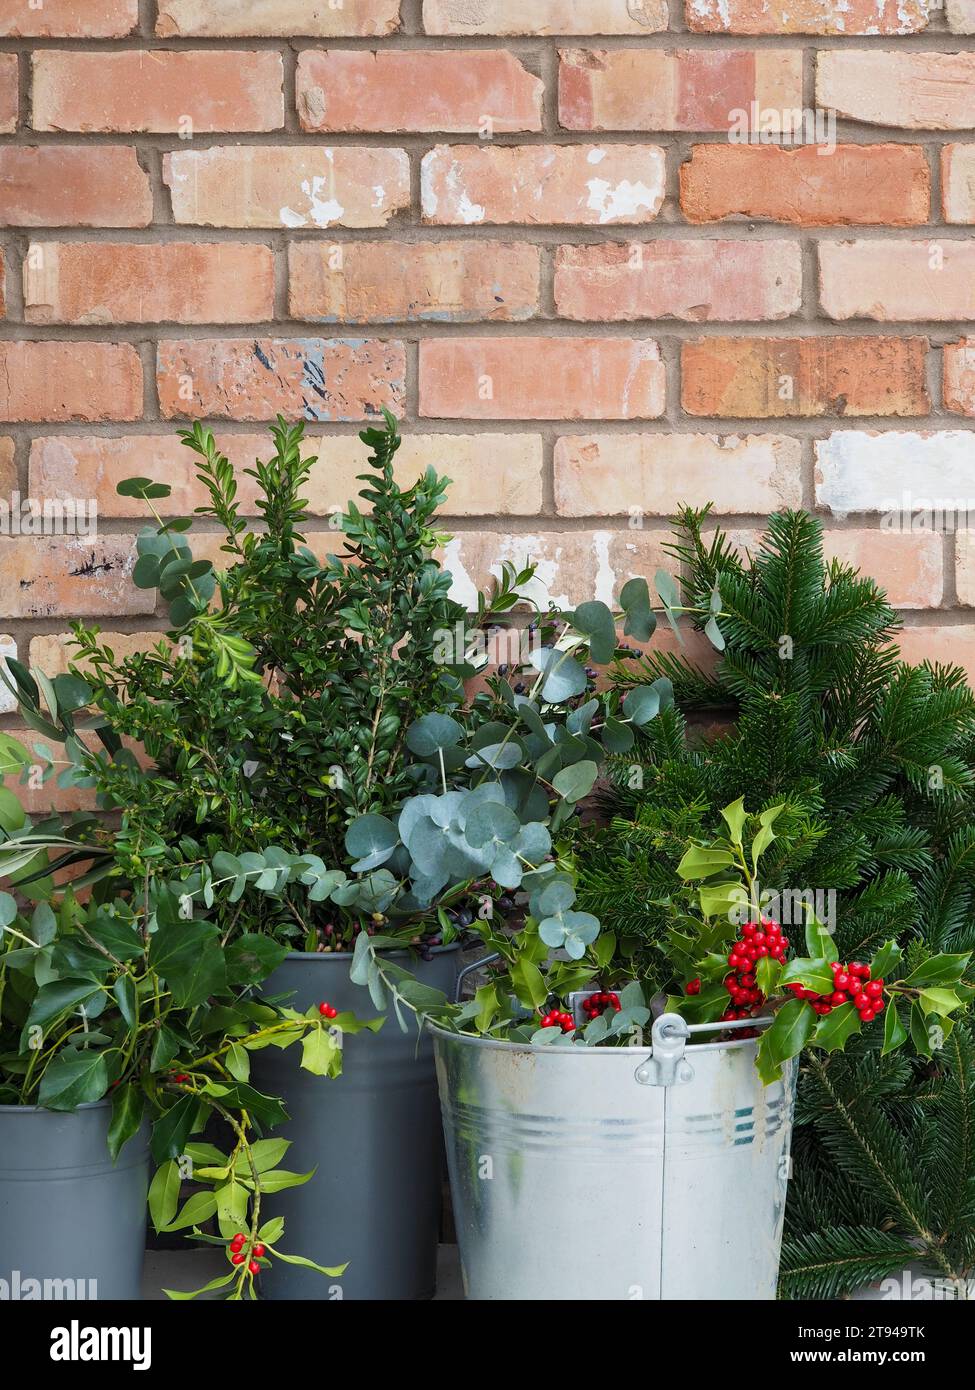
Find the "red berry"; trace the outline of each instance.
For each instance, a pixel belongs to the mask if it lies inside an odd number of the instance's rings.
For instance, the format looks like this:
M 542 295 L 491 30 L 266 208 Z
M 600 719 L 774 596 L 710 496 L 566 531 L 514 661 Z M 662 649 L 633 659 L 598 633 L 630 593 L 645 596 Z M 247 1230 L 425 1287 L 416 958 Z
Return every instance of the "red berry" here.
M 875 1014 L 882 1012 L 886 1005 L 885 999 L 881 997 L 874 1000 L 873 1007 Z
M 871 999 L 876 999 L 882 996 L 883 992 L 883 983 L 878 980 L 874 981 L 869 981 L 866 985 L 864 991 Z
M 829 997 L 831 1004 L 838 1006 L 844 1004 L 848 999 L 847 994 L 841 990 L 836 990 Z
M 757 924 L 749 922 L 742 927 L 741 935 L 745 938 L 753 938 L 758 930 Z
M 258 1243 L 253 1248 L 252 1254 L 256 1258 L 261 1258 L 265 1253 L 266 1248 L 264 1244 Z
M 862 994 L 863 988 L 861 981 L 855 976 L 850 978 L 849 984 L 847 987 L 849 993 L 856 998 Z
M 872 1010 L 873 1001 L 862 991 L 856 998 L 855 1003 L 858 1010 L 861 1014 Z
M 245 1233 L 239 1232 L 233 1236 L 231 1243 L 231 1247 L 234 1251 L 239 1249 L 246 1243 L 246 1237 Z
M 239 1265 L 243 1264 L 246 1258 L 244 1254 L 239 1251 L 231 1254 L 231 1262 L 235 1265 Z
M 338 1012 L 334 1007 L 327 1002 L 324 1001 L 319 1004 L 319 1011 L 321 1015 L 329 1019 L 335 1018 Z
M 861 1022 L 866 1023 L 871 1022 L 876 1016 L 875 1010 L 873 1008 L 869 1008 L 860 1012 Z
M 257 1275 L 260 1271 L 260 1266 L 256 1260 L 252 1259 L 248 1264 L 248 1268 L 251 1275 Z
M 789 946 L 789 940 L 784 936 L 780 936 L 780 945 L 783 951 L 787 950 Z
M 870 966 L 865 963 L 853 963 L 849 968 L 850 972 L 862 978 L 868 978 L 870 974 Z
M 846 971 L 841 969 L 834 977 L 834 983 L 837 989 L 846 990 L 850 983 L 850 976 Z
M 688 996 L 700 994 L 701 984 L 700 977 L 695 977 L 686 984 L 685 988 L 685 992 Z

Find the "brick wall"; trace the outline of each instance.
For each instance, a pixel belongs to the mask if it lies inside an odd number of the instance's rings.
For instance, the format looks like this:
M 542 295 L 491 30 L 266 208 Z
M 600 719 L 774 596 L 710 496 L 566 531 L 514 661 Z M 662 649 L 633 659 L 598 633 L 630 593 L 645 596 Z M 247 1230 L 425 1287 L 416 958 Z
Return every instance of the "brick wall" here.
M 116 480 L 135 473 L 167 477 L 183 510 L 198 500 L 176 426 L 198 417 L 211 421 L 232 457 L 250 462 L 275 411 L 308 418 L 322 456 L 312 492 L 320 550 L 330 545 L 327 517 L 354 490 L 360 422 L 385 402 L 407 422 L 404 472 L 431 461 L 455 479 L 448 511 L 458 595 L 470 595 L 500 557 L 535 558 L 556 599 L 608 598 L 628 576 L 660 565 L 668 515 L 679 502 L 711 500 L 746 543 L 770 508 L 803 503 L 824 513 L 830 551 L 877 574 L 908 617 L 907 651 L 963 661 L 975 677 L 975 546 L 969 533 L 891 533 L 879 525 L 893 499 L 975 499 L 975 44 L 975 0 L 948 0 L 947 13 L 923 0 L 686 0 L 584 0 L 0 0 L 0 496 L 98 499 L 98 539 L 0 535 L 0 646 L 57 670 L 68 619 L 83 614 L 138 645 L 158 622 L 147 595 L 128 583 L 140 507 L 115 496 Z M 728 139 L 743 113 L 817 108 L 835 119 L 835 145 L 802 147 Z

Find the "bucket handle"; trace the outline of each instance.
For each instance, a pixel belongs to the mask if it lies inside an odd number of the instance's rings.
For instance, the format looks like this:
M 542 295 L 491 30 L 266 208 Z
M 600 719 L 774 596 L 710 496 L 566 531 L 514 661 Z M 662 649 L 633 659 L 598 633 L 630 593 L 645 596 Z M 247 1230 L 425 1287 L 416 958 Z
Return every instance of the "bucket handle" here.
M 461 969 L 457 977 L 455 991 L 455 1002 L 460 1002 L 463 985 L 468 977 L 483 967 L 501 958 L 501 952 L 493 952 L 469 964 Z
M 692 1025 L 677 1013 L 663 1013 L 654 1021 L 651 1035 L 652 1053 L 636 1070 L 634 1076 L 638 1084 L 652 1086 L 669 1086 L 688 1083 L 694 1076 L 694 1068 L 685 1058 L 685 1047 L 692 1034 L 698 1033 L 741 1029 L 768 1025 L 774 1020 L 770 1017 Z

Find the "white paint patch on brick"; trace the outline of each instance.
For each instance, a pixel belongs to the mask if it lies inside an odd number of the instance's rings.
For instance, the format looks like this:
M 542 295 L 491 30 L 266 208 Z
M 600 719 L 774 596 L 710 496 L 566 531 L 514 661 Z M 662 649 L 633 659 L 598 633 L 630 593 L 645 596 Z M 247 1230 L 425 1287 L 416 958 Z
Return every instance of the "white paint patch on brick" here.
M 975 433 L 961 430 L 933 432 L 896 431 L 876 432 L 850 430 L 833 432 L 828 438 L 816 442 L 815 488 L 817 504 L 838 516 L 867 512 L 885 514 L 904 505 L 905 494 L 914 508 L 950 499 L 963 506 L 968 500 L 975 511 Z

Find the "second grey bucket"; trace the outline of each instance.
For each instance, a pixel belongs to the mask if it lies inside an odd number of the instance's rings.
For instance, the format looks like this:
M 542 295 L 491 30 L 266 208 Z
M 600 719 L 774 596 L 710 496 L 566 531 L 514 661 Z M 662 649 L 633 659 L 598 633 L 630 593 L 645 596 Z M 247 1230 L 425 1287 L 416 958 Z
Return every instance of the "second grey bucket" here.
M 139 1300 L 144 1255 L 149 1159 L 146 1128 L 126 1143 L 114 1165 L 106 1145 L 112 1106 L 106 1101 L 81 1106 L 74 1113 L 56 1112 L 30 1106 L 0 1106 L 0 1293 L 10 1299 Z
M 417 1037 L 415 1025 L 403 1033 L 391 1008 L 379 1033 L 367 1031 L 344 1040 L 342 1075 L 330 1080 L 300 1070 L 294 1050 L 264 1049 L 253 1056 L 253 1081 L 260 1089 L 283 1099 L 290 1118 L 274 1133 L 292 1141 L 285 1167 L 300 1172 L 318 1169 L 309 1183 L 264 1198 L 263 1210 L 286 1219 L 287 1249 L 326 1265 L 349 1264 L 344 1274 L 336 1281 L 304 1268 L 279 1262 L 261 1278 L 261 1294 L 272 1299 L 421 1300 L 434 1294 L 443 1173 L 441 1127 L 430 1036 Z M 350 981 L 351 954 L 292 954 L 261 987 L 272 998 L 294 991 L 290 1004 L 303 1011 L 322 1000 L 364 1019 L 376 1016 L 368 992 Z M 434 949 L 430 960 L 396 957 L 421 981 L 453 997 L 460 963 L 460 946 Z
M 690 1033 L 728 1025 L 688 1025 L 678 1015 L 665 1014 L 654 1023 L 651 1047 L 596 1048 L 515 1044 L 450 1033 L 433 1028 L 454 1211 L 466 1296 L 475 1300 L 772 1300 L 776 1296 L 797 1068 L 788 1062 L 781 1081 L 763 1087 L 755 1067 L 755 1039 L 686 1046 Z

